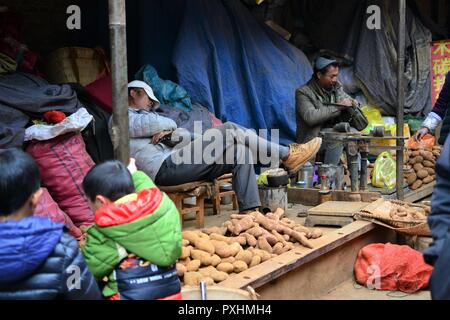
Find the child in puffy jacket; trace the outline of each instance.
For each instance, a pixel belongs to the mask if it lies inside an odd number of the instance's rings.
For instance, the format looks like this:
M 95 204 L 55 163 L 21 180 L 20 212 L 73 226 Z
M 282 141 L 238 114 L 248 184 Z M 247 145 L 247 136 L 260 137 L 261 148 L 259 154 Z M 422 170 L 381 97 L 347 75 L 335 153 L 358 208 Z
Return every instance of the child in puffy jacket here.
M 29 155 L 18 149 L 8 149 L 0 152 L 0 300 L 11 299 L 31 299 L 35 300 L 48 299 L 101 299 L 102 295 L 95 280 L 89 271 L 75 239 L 67 231 L 62 223 L 56 223 L 45 217 L 32 216 L 43 192 L 40 186 L 40 176 L 39 169 L 36 163 Z
M 146 174 L 140 171 L 135 171 L 132 176 L 127 168 L 119 161 L 109 161 L 92 168 L 86 176 L 83 182 L 85 192 L 95 213 L 95 224 L 88 229 L 85 245 L 82 250 L 89 268 L 97 280 L 104 283 L 103 294 L 107 299 L 116 300 L 143 300 L 166 299 L 181 299 L 181 284 L 177 275 L 175 264 L 181 254 L 182 240 L 179 214 L 175 206 L 168 196 L 160 191 Z

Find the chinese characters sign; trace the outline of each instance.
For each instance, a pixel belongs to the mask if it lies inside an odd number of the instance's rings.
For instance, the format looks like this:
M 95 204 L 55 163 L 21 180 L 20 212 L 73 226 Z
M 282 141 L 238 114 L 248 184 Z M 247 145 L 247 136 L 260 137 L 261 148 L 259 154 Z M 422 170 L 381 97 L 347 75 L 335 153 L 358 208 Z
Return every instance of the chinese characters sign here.
M 432 62 L 432 101 L 433 105 L 434 105 L 439 96 L 441 90 L 444 84 L 446 75 L 450 70 L 450 40 L 443 40 L 443 41 L 432 42 L 432 54 L 431 58 Z

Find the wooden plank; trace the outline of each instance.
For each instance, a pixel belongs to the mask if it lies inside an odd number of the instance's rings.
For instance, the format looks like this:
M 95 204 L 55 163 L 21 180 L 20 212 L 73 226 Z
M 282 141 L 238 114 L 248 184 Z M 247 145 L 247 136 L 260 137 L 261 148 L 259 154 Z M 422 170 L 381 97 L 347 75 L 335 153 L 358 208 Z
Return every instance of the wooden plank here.
M 432 195 L 434 188 L 436 185 L 436 181 L 434 181 L 416 190 L 408 192 L 405 195 L 405 200 L 403 201 L 412 202 L 416 202 L 428 197 Z
M 319 191 L 318 189 L 298 188 L 288 188 L 288 203 L 301 204 L 307 206 L 316 206 L 320 204 Z M 332 201 L 351 201 L 350 197 L 351 193 L 347 191 L 333 190 L 332 193 Z M 376 192 L 359 192 L 362 202 L 371 202 L 381 197 L 380 193 Z
M 297 248 L 254 267 L 239 274 L 235 275 L 220 283 L 221 286 L 244 289 L 248 286 L 255 288 L 262 286 L 287 273 L 315 259 L 376 228 L 376 225 L 370 222 L 362 221 L 355 221 L 355 222 L 335 231 L 329 233 L 318 239 L 310 240 L 316 249 L 310 249 L 303 247 L 297 247 Z
M 353 214 L 358 212 L 370 204 L 366 202 L 358 202 L 336 201 L 329 201 L 308 210 L 308 215 L 318 215 L 348 217 L 353 217 Z
M 280 276 L 274 280 L 259 287 L 256 290 L 259 295 L 259 300 L 316 300 L 321 299 L 336 287 L 346 282 L 354 283 L 354 266 L 358 252 L 364 247 L 369 244 L 378 243 L 396 242 L 396 232 L 378 227 L 356 238 L 341 245 L 335 249 L 314 259 L 308 263 Z

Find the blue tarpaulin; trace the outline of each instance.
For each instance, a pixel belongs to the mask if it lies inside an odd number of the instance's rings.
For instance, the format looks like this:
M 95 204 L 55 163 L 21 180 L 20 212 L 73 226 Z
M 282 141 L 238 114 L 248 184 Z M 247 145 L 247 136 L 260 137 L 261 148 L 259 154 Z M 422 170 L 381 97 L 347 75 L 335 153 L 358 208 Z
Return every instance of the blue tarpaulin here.
M 295 111 L 295 89 L 306 83 L 311 78 L 312 68 L 305 55 L 265 25 L 259 23 L 240 1 L 232 0 L 211 1 L 207 0 L 191 0 L 186 4 L 184 20 L 181 26 L 174 52 L 173 62 L 176 68 L 179 84 L 189 92 L 192 100 L 206 106 L 223 121 L 232 121 L 249 128 L 260 129 L 280 129 L 280 141 L 286 145 L 294 140 L 296 128 Z
M 136 0 L 127 2 L 127 31 L 129 80 L 143 65 L 150 64 L 156 69 L 161 78 L 172 80 L 186 89 L 193 103 L 201 103 L 223 121 L 232 121 L 249 128 L 260 129 L 280 129 L 281 142 L 285 144 L 294 141 L 296 128 L 295 117 L 295 89 L 307 82 L 312 74 L 312 68 L 305 55 L 265 25 L 259 22 L 239 0 Z M 108 43 L 107 1 L 103 1 L 100 9 L 98 2 L 84 0 L 83 23 L 92 28 L 81 28 L 77 43 L 82 44 Z M 90 30 L 103 30 L 94 35 Z M 96 42 L 93 35 L 100 37 Z M 99 28 L 94 28 L 96 22 Z

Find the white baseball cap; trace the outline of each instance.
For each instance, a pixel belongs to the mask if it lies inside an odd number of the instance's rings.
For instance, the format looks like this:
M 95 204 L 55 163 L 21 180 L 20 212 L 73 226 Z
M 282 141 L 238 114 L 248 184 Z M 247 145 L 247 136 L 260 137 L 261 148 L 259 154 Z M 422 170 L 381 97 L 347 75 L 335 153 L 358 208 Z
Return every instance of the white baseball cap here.
M 145 91 L 149 98 L 155 102 L 155 104 L 154 109 L 159 108 L 160 104 L 159 100 L 156 97 L 151 87 L 146 83 L 142 81 L 136 80 L 134 81 L 133 81 L 128 84 L 128 88 L 141 88 Z

